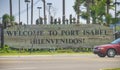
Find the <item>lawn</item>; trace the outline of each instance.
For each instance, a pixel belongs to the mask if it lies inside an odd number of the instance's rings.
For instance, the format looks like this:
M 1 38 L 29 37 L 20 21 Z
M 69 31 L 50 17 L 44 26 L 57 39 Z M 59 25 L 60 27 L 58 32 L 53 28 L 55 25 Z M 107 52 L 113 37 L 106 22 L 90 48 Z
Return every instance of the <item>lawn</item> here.
M 120 68 L 114 68 L 112 69 L 102 69 L 105 70 L 120 70 Z

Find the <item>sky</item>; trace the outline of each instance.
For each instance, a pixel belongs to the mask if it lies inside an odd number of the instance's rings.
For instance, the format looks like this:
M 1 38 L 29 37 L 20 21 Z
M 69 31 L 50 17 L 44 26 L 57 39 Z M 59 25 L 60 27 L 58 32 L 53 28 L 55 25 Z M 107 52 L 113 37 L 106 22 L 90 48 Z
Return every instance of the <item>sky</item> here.
M 52 3 L 51 13 L 53 17 L 54 16 L 56 18 L 62 17 L 62 0 L 46 0 L 47 3 Z M 34 2 L 34 4 L 33 19 L 34 25 L 36 20 L 39 16 L 38 15 L 39 11 L 38 11 L 37 7 L 42 7 L 41 11 L 40 9 L 40 14 L 42 18 L 43 16 L 43 2 L 40 0 L 33 0 Z M 3 15 L 7 13 L 8 15 L 9 13 L 9 0 L 0 0 L 0 17 L 4 16 Z M 69 15 L 72 14 L 74 16 L 76 16 L 75 11 L 74 11 L 72 6 L 74 5 L 74 1 L 76 0 L 65 0 L 66 4 L 66 8 L 65 6 L 66 10 L 66 18 L 69 18 Z M 27 23 L 27 19 L 26 16 L 27 18 L 26 3 L 23 1 L 25 0 L 20 0 L 21 5 L 21 21 L 25 24 Z M 13 3 L 12 8 L 13 14 L 15 17 L 15 21 L 18 22 L 19 21 L 18 17 L 19 19 L 19 12 L 18 14 L 19 10 L 18 2 L 19 0 L 12 0 L 12 5 Z M 30 6 L 31 8 L 31 3 L 29 3 L 29 25 L 31 21 L 30 22 L 31 18 L 31 10 Z M 46 4 L 47 9 L 46 7 L 46 14 L 48 17 L 48 7 Z M 0 20 L 1 21 L 2 21 L 1 17 Z
M 61 18 L 62 16 L 62 0 L 46 0 L 47 3 L 52 3 L 51 13 L 53 17 L 57 18 Z M 39 12 L 37 8 L 38 6 L 41 7 L 42 7 L 41 11 L 40 12 L 41 17 L 43 17 L 43 2 L 40 0 L 33 0 L 34 2 L 34 9 L 33 13 L 34 11 L 33 16 L 33 23 L 34 25 L 36 20 L 39 16 Z M 66 4 L 65 6 L 66 10 L 65 12 L 66 14 L 66 18 L 70 19 L 69 18 L 70 13 L 71 15 L 72 13 L 73 17 L 77 17 L 76 16 L 75 12 L 72 6 L 74 5 L 75 0 L 65 0 Z M 2 21 L 1 17 L 5 14 L 7 14 L 5 13 L 9 14 L 9 0 L 0 0 L 0 23 Z M 20 0 L 21 5 L 21 15 L 20 19 L 21 17 L 21 22 L 24 24 L 28 23 L 27 22 L 27 17 L 26 2 L 25 4 L 24 0 Z M 18 2 L 19 0 L 12 0 L 12 4 L 14 4 L 12 6 L 13 16 L 15 16 L 15 21 L 18 22 L 19 21 L 18 17 L 19 19 L 19 12 L 18 14 L 19 10 Z M 29 25 L 31 22 L 31 9 L 30 6 L 31 8 L 31 3 L 29 3 Z M 48 19 L 48 7 L 46 4 L 47 9 L 46 7 L 46 13 Z M 120 7 L 118 6 L 117 5 L 117 10 L 120 10 Z M 111 14 L 114 15 L 114 11 L 111 11 Z M 85 23 L 85 21 L 83 20 L 80 22 Z M 120 2 L 120 0 L 118 0 L 116 1 Z M 83 7 L 82 9 L 84 9 Z

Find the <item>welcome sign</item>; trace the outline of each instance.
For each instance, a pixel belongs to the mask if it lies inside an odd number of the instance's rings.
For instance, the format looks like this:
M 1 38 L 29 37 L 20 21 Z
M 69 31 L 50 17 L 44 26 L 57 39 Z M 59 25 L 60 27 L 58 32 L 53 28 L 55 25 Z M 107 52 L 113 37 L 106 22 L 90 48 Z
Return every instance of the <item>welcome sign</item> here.
M 113 30 L 109 29 L 109 27 L 102 26 L 98 25 L 86 24 L 88 25 L 83 24 L 85 25 L 78 24 L 80 25 L 19 25 L 5 29 L 5 44 L 6 44 L 12 47 L 17 48 L 32 48 L 30 47 L 35 48 L 58 48 L 75 47 L 73 48 L 80 47 L 93 47 L 94 45 L 98 45 L 107 43 L 113 40 Z

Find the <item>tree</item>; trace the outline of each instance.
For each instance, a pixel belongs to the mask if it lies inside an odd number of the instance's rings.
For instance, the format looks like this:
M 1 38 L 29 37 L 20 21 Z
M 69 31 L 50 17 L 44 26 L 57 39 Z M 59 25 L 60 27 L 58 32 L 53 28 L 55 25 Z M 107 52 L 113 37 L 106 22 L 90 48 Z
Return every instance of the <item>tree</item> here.
M 87 11 L 85 12 L 86 11 L 82 12 L 81 11 L 81 16 L 82 18 L 87 20 L 87 24 L 90 24 L 90 7 L 93 3 L 94 0 L 82 0 L 83 5 L 86 7 Z
M 75 3 L 76 4 L 82 5 L 87 8 L 85 9 L 88 11 L 82 11 L 84 12 L 81 11 L 80 13 L 82 18 L 87 20 L 87 23 L 90 23 L 90 17 L 92 19 L 92 23 L 95 24 L 101 24 L 106 23 L 108 25 L 112 23 L 116 22 L 116 21 L 111 15 L 109 12 L 110 9 L 114 10 L 114 6 L 109 4 L 113 3 L 113 0 L 78 0 L 80 1 L 76 0 L 76 1 Z M 80 11 L 76 9 L 78 5 L 75 5 L 74 4 L 74 9 L 76 12 Z M 80 2 L 78 3 L 76 3 L 76 2 Z M 118 22 L 118 19 L 117 20 Z
M 81 14 L 81 15 L 82 18 L 87 20 L 87 24 L 91 23 L 90 22 L 90 5 L 92 5 L 94 1 L 95 0 L 76 0 L 75 3 L 75 5 L 73 7 L 76 13 L 76 14 Z M 77 9 L 79 8 L 76 7 L 80 6 L 79 7 L 82 5 L 85 6 L 87 8 L 87 12 L 83 11 L 85 12 L 83 12 Z M 79 15 L 77 15 L 79 16 L 81 16 Z
M 2 22 L 6 28 L 7 25 L 13 25 L 15 20 L 14 16 L 11 16 L 11 18 L 8 14 L 4 14 L 2 17 Z M 10 22 L 11 22 L 11 23 L 10 24 Z
M 104 17 L 106 13 L 105 14 L 106 8 L 106 0 L 100 0 L 102 1 L 97 0 L 93 1 L 96 2 L 90 7 L 91 11 L 92 23 L 94 24 L 98 23 L 102 23 L 103 22 L 102 17 L 103 19 L 103 15 Z
M 82 0 L 76 0 L 73 7 L 77 15 L 77 23 L 81 22 L 80 21 L 80 6 L 82 2 Z
M 5 29 L 7 25 L 9 22 L 10 24 L 10 18 L 9 20 L 10 16 L 8 14 L 4 14 L 2 17 L 2 22 L 4 26 Z
M 44 24 L 43 23 L 42 17 L 38 18 L 36 21 L 36 25 Z
M 86 0 L 87 12 L 87 24 L 90 24 L 90 6 L 92 1 L 90 0 Z

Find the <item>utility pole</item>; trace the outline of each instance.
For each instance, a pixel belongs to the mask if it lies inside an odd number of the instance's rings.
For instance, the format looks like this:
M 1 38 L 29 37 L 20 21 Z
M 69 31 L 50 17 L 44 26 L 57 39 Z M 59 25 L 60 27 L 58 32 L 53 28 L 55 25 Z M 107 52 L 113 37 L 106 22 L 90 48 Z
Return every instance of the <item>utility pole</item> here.
M 62 19 L 64 25 L 65 23 L 65 0 L 63 0 L 63 14 Z
M 10 17 L 12 17 L 12 0 L 9 0 L 10 2 L 9 1 L 10 5 Z M 10 18 L 10 24 L 12 20 Z
M 20 10 L 20 0 L 19 1 L 19 25 L 21 20 L 20 17 L 20 13 L 21 15 Z
M 27 4 L 27 26 L 29 22 L 28 10 L 28 2 Z
M 33 23 L 33 0 L 31 0 L 31 26 Z

